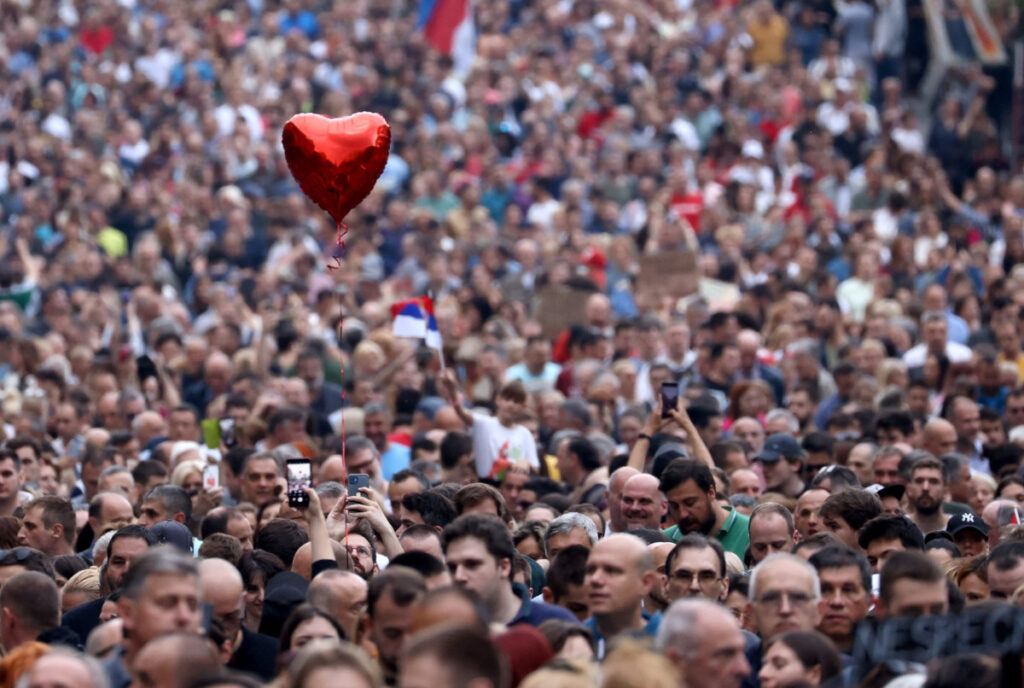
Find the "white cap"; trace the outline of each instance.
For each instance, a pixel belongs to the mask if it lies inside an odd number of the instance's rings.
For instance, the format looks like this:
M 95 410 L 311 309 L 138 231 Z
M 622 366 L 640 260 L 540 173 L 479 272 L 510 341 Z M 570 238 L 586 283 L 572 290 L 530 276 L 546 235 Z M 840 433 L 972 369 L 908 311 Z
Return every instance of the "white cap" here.
M 190 441 L 178 441 L 173 444 L 170 456 L 171 463 L 173 464 L 178 457 L 187 452 L 195 450 L 200 454 L 199 458 L 204 460 L 205 456 L 203 451 L 203 447 L 196 442 Z
M 746 141 L 743 143 L 741 153 L 743 157 L 761 158 L 764 153 L 762 144 L 758 141 L 752 139 Z

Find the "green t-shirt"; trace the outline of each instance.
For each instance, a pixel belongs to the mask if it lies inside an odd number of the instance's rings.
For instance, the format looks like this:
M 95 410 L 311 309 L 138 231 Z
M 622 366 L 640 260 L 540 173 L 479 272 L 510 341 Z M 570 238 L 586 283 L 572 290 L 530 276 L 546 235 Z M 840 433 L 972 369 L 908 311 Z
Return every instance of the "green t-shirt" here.
M 729 514 L 721 529 L 715 536 L 721 543 L 724 549 L 737 555 L 742 561 L 749 546 L 749 517 L 736 511 L 730 507 L 724 507 Z M 674 525 L 662 531 L 672 542 L 678 542 L 684 533 L 680 532 L 678 525 Z

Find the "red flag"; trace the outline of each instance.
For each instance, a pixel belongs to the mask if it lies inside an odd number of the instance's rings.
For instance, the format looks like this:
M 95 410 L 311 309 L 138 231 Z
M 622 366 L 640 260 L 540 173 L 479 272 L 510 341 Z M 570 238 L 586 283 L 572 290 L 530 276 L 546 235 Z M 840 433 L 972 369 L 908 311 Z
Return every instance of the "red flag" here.
M 1019 511 L 1016 507 L 1009 523 L 1011 525 L 1021 525 L 1021 519 Z

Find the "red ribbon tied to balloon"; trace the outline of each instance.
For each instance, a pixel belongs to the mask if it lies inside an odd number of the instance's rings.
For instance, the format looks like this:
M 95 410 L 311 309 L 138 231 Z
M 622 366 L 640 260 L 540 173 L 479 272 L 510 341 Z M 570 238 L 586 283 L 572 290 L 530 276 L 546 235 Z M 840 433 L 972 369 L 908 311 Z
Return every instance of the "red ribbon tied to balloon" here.
M 282 141 L 288 166 L 303 192 L 319 206 L 331 215 L 339 227 L 339 245 L 343 218 L 368 195 L 386 166 L 391 140 L 391 130 L 384 117 L 377 113 L 361 112 L 345 117 L 332 119 L 316 114 L 298 114 L 289 119 L 283 128 Z

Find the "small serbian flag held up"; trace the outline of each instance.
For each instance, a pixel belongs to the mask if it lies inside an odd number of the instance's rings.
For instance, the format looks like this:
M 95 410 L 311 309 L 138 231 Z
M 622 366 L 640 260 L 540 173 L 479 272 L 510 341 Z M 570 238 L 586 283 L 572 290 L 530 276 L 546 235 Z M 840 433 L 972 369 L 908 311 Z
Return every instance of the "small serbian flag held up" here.
M 444 369 L 444 361 L 441 337 L 434 314 L 432 298 L 428 297 L 421 297 L 398 302 L 392 305 L 391 309 L 393 320 L 393 332 L 394 336 L 422 339 L 427 346 L 437 351 L 440 359 L 442 369 Z
M 419 0 L 417 28 L 422 31 L 428 43 L 441 54 L 451 56 L 456 74 L 464 78 L 469 72 L 476 53 L 476 35 L 473 17 L 472 0 Z
M 1015 507 L 1013 513 L 1009 522 L 1009 525 L 1021 525 L 1021 519 L 1020 512 Z

